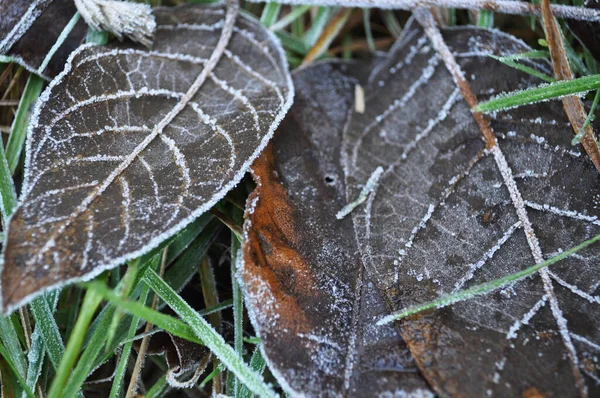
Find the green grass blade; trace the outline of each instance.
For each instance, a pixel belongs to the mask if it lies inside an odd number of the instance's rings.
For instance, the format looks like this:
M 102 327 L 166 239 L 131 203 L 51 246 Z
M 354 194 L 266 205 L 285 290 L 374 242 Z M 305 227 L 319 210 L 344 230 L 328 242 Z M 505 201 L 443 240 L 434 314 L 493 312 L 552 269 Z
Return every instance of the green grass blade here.
M 307 48 L 301 40 L 284 31 L 275 32 L 285 50 L 299 55 L 304 55 L 308 52 Z
M 485 294 L 506 286 L 532 275 L 541 269 L 556 263 L 569 256 L 587 247 L 600 240 L 600 234 L 592 238 L 583 242 L 580 244 L 549 259 L 518 272 L 492 281 L 477 285 L 454 294 L 446 295 L 427 303 L 410 307 L 384 317 L 377 322 L 377 325 L 383 325 L 414 314 L 428 310 L 442 308 L 453 304 L 457 302 L 464 301 L 479 295 Z
M 17 367 L 13 362 L 11 358 L 11 355 L 5 348 L 1 343 L 0 345 L 0 356 L 3 357 L 6 362 L 11 369 L 13 374 L 17 379 L 17 380 L 27 396 L 27 397 L 32 398 L 36 398 L 32 391 L 28 386 L 25 380 Z
M 146 398 L 154 398 L 163 397 L 168 389 L 170 387 L 169 386 L 166 379 L 166 374 L 165 374 L 146 392 L 145 397 Z
M 26 372 L 27 366 L 26 361 L 20 341 L 16 330 L 15 329 L 10 316 L 0 316 L 0 338 L 5 350 L 4 358 L 12 364 L 11 365 L 18 374 L 17 376 L 23 379 L 26 377 Z
M 305 32 L 303 39 L 304 46 L 307 48 L 312 48 L 322 34 L 322 33 L 330 19 L 330 17 L 336 11 L 330 12 L 333 10 L 337 10 L 337 8 L 333 9 L 326 7 L 319 7 L 315 17 L 310 28 Z
M 8 220 L 13 211 L 16 206 L 17 202 L 16 192 L 7 160 L 5 154 L 3 145 L 0 142 L 0 210 L 4 219 L 4 225 L 8 225 Z
M 31 348 L 27 355 L 28 363 L 26 379 L 25 381 L 28 387 L 31 391 L 35 391 L 37 383 L 42 371 L 42 368 L 46 351 L 41 333 L 37 327 L 33 332 L 31 338 Z
M 198 344 L 202 344 L 202 340 L 198 339 L 192 328 L 185 323 L 169 315 L 161 313 L 135 301 L 125 299 L 108 288 L 103 284 L 97 281 L 93 281 L 84 284 L 88 291 L 92 291 L 103 299 L 108 301 L 115 306 L 136 316 L 178 337 L 194 342 Z
M 553 77 L 525 65 L 515 62 L 516 59 L 522 59 L 520 58 L 516 58 L 512 56 L 501 57 L 491 54 L 490 57 L 499 61 L 506 65 L 536 77 L 540 79 L 549 83 L 556 81 Z
M 581 93 L 585 93 L 592 90 L 600 88 L 600 75 L 591 75 L 568 81 L 559 81 L 525 90 L 501 94 L 484 103 L 480 103 L 475 110 L 486 113 L 508 109 L 524 105 Z
M 71 394 L 63 395 L 65 392 L 65 386 L 83 343 L 83 341 L 93 316 L 101 301 L 101 296 L 94 292 L 88 290 L 84 298 L 78 318 L 70 338 L 67 344 L 64 354 L 49 392 L 48 398 L 59 398 L 65 396 L 74 396 L 78 389 Z
M 271 3 L 267 3 L 261 15 L 260 21 L 264 26 L 268 28 L 272 26 L 276 22 L 280 12 L 281 8 L 281 4 L 273 2 L 269 2 Z
M 589 112 L 581 128 L 574 138 L 572 140 L 571 145 L 577 145 L 585 133 L 587 128 L 595 116 L 595 112 L 599 102 L 600 98 L 600 90 L 596 90 L 593 102 Z
M 42 295 L 31 302 L 30 309 L 35 321 L 35 330 L 40 332 L 44 342 L 45 347 L 51 362 L 54 366 L 55 369 L 58 369 L 65 350 L 65 347 L 57 324 L 47 299 L 48 295 Z
M 477 27 L 489 28 L 492 28 L 494 23 L 494 14 L 492 11 L 486 10 L 480 10 L 478 13 Z
M 128 341 L 123 347 L 116 369 L 112 387 L 111 388 L 109 398 L 119 398 L 122 393 L 123 384 L 129 360 L 133 345 L 133 341 Z M 140 321 L 142 317 L 134 316 L 131 321 L 129 329 L 126 338 L 131 339 L 134 337 Z M 140 302 L 145 303 L 149 292 L 148 287 L 144 285 L 140 298 Z
M 51 48 L 46 55 L 39 68 L 37 73 L 42 74 L 56 52 L 64 42 L 72 30 L 80 19 L 80 13 L 77 11 L 70 20 L 62 31 L 54 44 Z
M 233 298 L 233 311 L 234 319 L 233 323 L 234 327 L 234 350 L 241 358 L 243 354 L 243 305 L 241 289 L 236 276 L 237 270 L 238 257 L 241 257 L 241 246 L 240 241 L 237 235 L 233 233 L 231 235 L 231 278 Z M 240 384 L 239 380 L 230 370 L 228 377 L 228 393 L 235 397 L 239 397 L 240 388 Z
M 14 173 L 18 165 L 24 144 L 31 110 L 33 105 L 37 100 L 41 92 L 44 82 L 42 78 L 32 73 L 28 79 L 21 97 L 17 111 L 11 129 L 6 148 L 6 156 L 11 175 Z
M 381 14 L 384 24 L 390 33 L 394 38 L 398 38 L 402 33 L 402 29 L 400 24 L 393 10 L 382 10 Z
M 102 45 L 106 44 L 108 40 L 108 33 L 104 31 L 99 31 L 94 29 L 88 26 L 88 30 L 86 38 L 86 42 L 89 43 L 93 43 L 97 44 Z
M 250 368 L 259 374 L 263 373 L 266 366 L 266 362 L 260 351 L 260 346 L 257 345 L 255 348 L 250 361 Z M 239 395 L 243 398 L 252 398 L 252 393 L 248 390 L 246 386 L 242 386 L 242 388 Z
M 144 277 L 144 281 L 187 323 L 191 326 L 195 333 L 214 354 L 254 393 L 262 397 L 272 397 L 277 396 L 271 387 L 265 384 L 261 376 L 252 371 L 243 361 L 243 360 L 203 318 L 193 309 L 162 279 L 153 270 L 149 270 Z
M 270 31 L 277 31 L 283 29 L 301 17 L 313 7 L 307 4 L 306 6 L 300 6 L 294 9 L 289 13 L 270 26 Z
M 370 18 L 370 10 L 369 8 L 365 8 L 361 11 L 363 11 L 363 22 L 365 33 L 366 38 L 369 49 L 371 52 L 375 52 L 376 50 L 371 27 Z

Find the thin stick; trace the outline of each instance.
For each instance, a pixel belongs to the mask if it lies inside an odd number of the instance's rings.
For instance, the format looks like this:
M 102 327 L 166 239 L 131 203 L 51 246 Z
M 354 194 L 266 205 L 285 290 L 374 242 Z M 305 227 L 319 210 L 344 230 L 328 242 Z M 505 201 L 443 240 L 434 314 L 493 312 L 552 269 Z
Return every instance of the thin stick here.
M 126 394 L 126 398 L 133 398 L 137 390 L 139 377 L 145 361 L 145 354 L 148 348 L 151 336 L 149 333 L 153 325 L 149 322 L 147 322 L 144 330 L 144 334 L 136 360 L 127 390 Z M 168 250 L 168 246 L 163 250 L 159 275 L 159 276 L 163 277 L 166 266 Z M 155 310 L 158 304 L 158 296 L 155 292 L 151 306 L 151 310 Z
M 549 47 L 555 78 L 558 80 L 574 80 L 574 75 L 570 67 L 567 55 L 565 50 L 561 32 L 557 22 L 553 16 L 549 1 L 545 0 L 542 2 L 543 22 L 544 30 Z M 575 135 L 579 134 L 583 127 L 584 132 L 580 142 L 589 156 L 597 170 L 600 174 L 600 150 L 596 141 L 595 135 L 589 123 L 586 125 L 585 121 L 587 117 L 582 101 L 578 96 L 568 96 L 562 98 L 563 107 L 571 123 Z

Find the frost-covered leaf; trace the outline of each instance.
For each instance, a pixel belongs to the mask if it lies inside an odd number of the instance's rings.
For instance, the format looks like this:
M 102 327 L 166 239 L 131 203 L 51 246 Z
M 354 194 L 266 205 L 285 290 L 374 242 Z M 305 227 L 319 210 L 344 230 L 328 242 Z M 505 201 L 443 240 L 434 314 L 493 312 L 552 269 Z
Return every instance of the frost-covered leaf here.
M 0 55 L 8 56 L 29 70 L 35 72 L 39 68 L 49 51 L 55 43 L 63 29 L 77 10 L 72 0 L 8 0 L 0 2 Z M 43 72 L 43 76 L 53 77 L 63 70 L 64 65 L 70 53 L 79 46 L 86 32 L 86 27 L 84 21 L 79 21 L 56 52 Z
M 290 106 L 293 90 L 284 55 L 276 39 L 252 18 L 240 15 L 234 25 L 235 12 L 227 12 L 222 5 L 186 6 L 156 10 L 157 26 L 153 49 L 127 48 L 122 44 L 80 47 L 69 59 L 65 69 L 51 84 L 36 107 L 28 135 L 25 177 L 20 205 L 11 219 L 5 248 L 2 281 L 3 309 L 9 309 L 28 300 L 42 290 L 74 280 L 88 279 L 105 270 L 144 253 L 178 231 L 214 204 L 239 181 L 250 164 L 265 146 L 277 124 Z M 231 39 L 225 32 L 232 29 Z
M 559 101 L 531 105 L 495 115 L 491 125 L 499 144 L 486 151 L 478 125 L 442 60 L 421 30 L 408 27 L 386 61 L 370 76 L 370 84 L 366 89 L 366 113 L 354 114 L 345 133 L 345 167 L 348 174 L 348 201 L 354 200 L 375 168 L 384 167 L 377 192 L 352 213 L 357 237 L 368 273 L 396 309 L 419 304 L 473 285 L 505 276 L 552 256 L 600 233 L 600 180 L 588 158 L 569 144 L 573 133 Z M 598 266 L 599 248 L 589 248 L 506 289 L 401 322 L 401 331 L 424 375 L 441 396 L 548 396 L 570 397 L 600 394 L 598 359 L 600 347 L 600 270 Z M 524 44 L 501 32 L 461 28 L 444 32 L 444 38 L 480 101 L 495 93 L 520 89 L 539 82 L 490 58 L 486 54 L 506 55 L 530 50 Z M 530 64 L 549 73 L 549 63 Z
M 151 336 L 147 351 L 148 355 L 164 355 L 168 366 L 167 373 L 167 382 L 172 386 L 178 388 L 190 388 L 195 384 L 204 371 L 210 360 L 211 354 L 207 347 L 186 340 L 173 335 L 167 332 L 158 332 Z
M 411 396 L 428 397 L 433 395 L 419 374 L 407 348 L 394 326 L 377 327 L 374 322 L 389 310 L 373 283 L 366 279 L 352 230 L 352 219 L 337 220 L 335 214 L 345 203 L 344 177 L 340 161 L 341 134 L 348 112 L 354 105 L 355 79 L 345 76 L 335 64 L 321 64 L 298 72 L 294 79 L 297 91 L 295 103 L 266 151 L 251 168 L 259 187 L 249 199 L 245 225 L 244 262 L 241 272 L 248 309 L 255 329 L 261 338 L 264 355 L 271 371 L 285 390 L 299 396 Z M 346 66 L 356 71 L 357 65 Z

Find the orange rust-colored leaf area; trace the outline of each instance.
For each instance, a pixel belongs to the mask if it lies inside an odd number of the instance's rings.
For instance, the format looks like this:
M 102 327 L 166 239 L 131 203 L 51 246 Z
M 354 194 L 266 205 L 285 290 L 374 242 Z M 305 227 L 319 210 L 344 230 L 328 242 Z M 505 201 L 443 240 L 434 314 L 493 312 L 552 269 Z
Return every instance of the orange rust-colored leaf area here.
M 258 184 L 257 188 L 249 198 L 248 203 L 256 202 L 255 207 L 245 215 L 251 221 L 252 227 L 247 233 L 246 243 L 244 247 L 244 257 L 246 262 L 244 279 L 255 281 L 266 281 L 269 290 L 279 305 L 279 312 L 286 321 L 286 326 L 300 332 L 306 329 L 309 321 L 304 316 L 294 297 L 295 293 L 306 295 L 317 294 L 307 265 L 294 247 L 297 242 L 297 237 L 294 229 L 293 210 L 287 201 L 287 194 L 284 188 L 279 182 L 274 167 L 273 149 L 271 143 L 260 157 L 256 160 L 252 168 L 252 173 Z M 265 288 L 260 285 L 247 284 L 249 290 L 259 290 Z

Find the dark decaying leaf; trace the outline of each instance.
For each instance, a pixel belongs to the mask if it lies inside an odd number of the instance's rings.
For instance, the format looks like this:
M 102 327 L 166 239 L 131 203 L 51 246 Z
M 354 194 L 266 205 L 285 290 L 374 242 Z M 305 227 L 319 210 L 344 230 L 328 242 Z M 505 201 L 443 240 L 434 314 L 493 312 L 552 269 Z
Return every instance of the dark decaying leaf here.
M 495 114 L 491 123 L 499 144 L 485 151 L 480 130 L 442 60 L 420 29 L 407 27 L 386 61 L 372 76 L 366 89 L 366 113 L 354 114 L 345 133 L 344 155 L 349 200 L 353 200 L 376 166 L 385 168 L 377 190 L 352 216 L 366 269 L 395 310 L 422 303 L 476 284 L 505 276 L 550 257 L 600 233 L 600 180 L 589 159 L 569 143 L 573 132 L 558 100 Z M 598 396 L 600 392 L 598 357 L 600 346 L 600 270 L 598 266 L 599 248 L 589 248 L 555 266 L 497 292 L 400 322 L 401 331 L 427 380 L 441 396 L 522 396 L 536 391 L 541 396 Z M 522 88 L 539 82 L 490 58 L 487 54 L 506 55 L 530 50 L 524 44 L 501 32 L 461 28 L 444 32 L 445 39 L 480 101 L 491 94 Z M 549 71 L 550 65 L 539 63 L 537 67 Z
M 240 180 L 247 168 L 264 147 L 291 103 L 293 89 L 283 53 L 274 36 L 249 17 L 238 16 L 229 41 L 223 30 L 234 17 L 220 5 L 174 7 L 155 10 L 157 26 L 153 49 L 127 48 L 122 44 L 103 46 L 82 46 L 72 54 L 64 70 L 42 95 L 33 115 L 28 135 L 25 177 L 20 204 L 10 222 L 5 246 L 2 294 L 4 311 L 23 303 L 42 290 L 74 280 L 89 279 L 100 272 L 144 253 L 178 231 L 214 204 Z M 215 48 L 227 44 L 221 58 Z
M 264 353 L 270 369 L 287 392 L 300 396 L 433 396 L 417 369 L 406 346 L 393 326 L 375 327 L 376 319 L 388 311 L 374 284 L 366 279 L 352 230 L 351 218 L 339 221 L 334 216 L 345 204 L 344 177 L 340 159 L 342 128 L 349 112 L 354 106 L 355 79 L 347 76 L 340 70 L 346 68 L 357 70 L 357 65 L 320 64 L 297 72 L 295 76 L 296 94 L 295 103 L 266 151 L 251 167 L 258 186 L 249 199 L 245 225 L 244 263 L 241 271 L 248 309 L 255 328 L 262 340 Z
M 211 354 L 207 347 L 188 341 L 172 335 L 166 332 L 158 332 L 151 336 L 147 352 L 150 355 L 164 355 L 168 365 L 167 376 L 167 380 L 172 387 L 184 388 L 193 386 L 208 364 L 211 357 Z M 189 380 L 181 379 L 184 375 L 188 376 Z
M 76 12 L 77 10 L 72 0 L 8 0 L 0 2 L 0 55 L 5 55 L 10 57 L 30 71 L 36 72 L 42 63 L 50 49 L 54 45 L 63 29 Z M 54 55 L 42 75 L 46 77 L 53 77 L 63 70 L 64 65 L 70 53 L 79 46 L 86 32 L 86 27 L 84 21 L 80 20 Z

